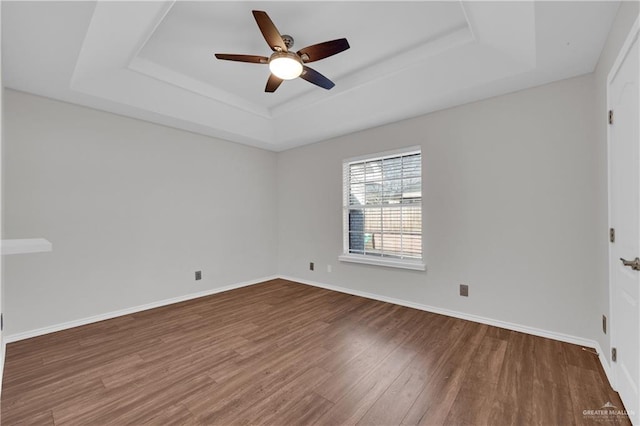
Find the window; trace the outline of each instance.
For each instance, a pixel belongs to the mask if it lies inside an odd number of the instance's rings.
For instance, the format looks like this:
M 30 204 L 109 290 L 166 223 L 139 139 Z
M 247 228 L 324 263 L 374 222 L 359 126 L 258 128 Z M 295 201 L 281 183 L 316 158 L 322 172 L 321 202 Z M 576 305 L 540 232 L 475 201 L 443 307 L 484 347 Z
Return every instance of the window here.
M 344 252 L 339 260 L 420 270 L 425 269 L 422 259 L 422 202 L 421 149 L 415 147 L 406 150 L 376 154 L 368 157 L 345 160 L 343 164 L 343 196 Z

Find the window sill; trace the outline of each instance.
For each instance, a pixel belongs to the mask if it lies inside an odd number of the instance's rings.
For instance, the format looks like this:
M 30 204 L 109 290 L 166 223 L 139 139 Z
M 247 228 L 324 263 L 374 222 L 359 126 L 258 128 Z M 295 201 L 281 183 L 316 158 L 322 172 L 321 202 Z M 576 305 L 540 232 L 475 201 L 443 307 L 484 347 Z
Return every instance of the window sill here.
M 364 255 L 344 254 L 339 256 L 339 261 L 344 262 L 348 262 L 380 266 L 412 270 L 425 271 L 427 266 L 421 261 L 416 261 L 397 259 L 393 259 L 377 258 Z

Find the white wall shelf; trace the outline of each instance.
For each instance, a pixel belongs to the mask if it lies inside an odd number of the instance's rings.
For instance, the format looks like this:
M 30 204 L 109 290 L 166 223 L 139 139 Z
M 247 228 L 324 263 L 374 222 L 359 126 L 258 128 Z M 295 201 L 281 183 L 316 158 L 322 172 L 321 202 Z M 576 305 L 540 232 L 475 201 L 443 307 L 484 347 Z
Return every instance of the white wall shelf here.
M 31 239 L 5 239 L 1 240 L 1 251 L 2 255 L 20 254 L 44 252 L 52 251 L 52 243 L 43 238 L 35 238 Z

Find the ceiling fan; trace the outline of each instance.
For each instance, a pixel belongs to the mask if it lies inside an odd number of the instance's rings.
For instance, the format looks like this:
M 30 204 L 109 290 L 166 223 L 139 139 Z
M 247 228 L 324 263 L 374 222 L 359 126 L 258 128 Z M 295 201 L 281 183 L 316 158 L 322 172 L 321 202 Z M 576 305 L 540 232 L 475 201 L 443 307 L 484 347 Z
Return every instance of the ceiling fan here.
M 290 35 L 281 35 L 266 12 L 253 9 L 252 13 L 263 36 L 274 53 L 270 57 L 254 55 L 230 54 L 215 53 L 216 59 L 262 64 L 268 64 L 271 72 L 265 88 L 265 92 L 274 92 L 284 80 L 290 80 L 299 77 L 311 83 L 328 90 L 335 86 L 333 82 L 315 70 L 304 64 L 317 61 L 344 51 L 350 47 L 348 41 L 344 38 L 334 40 L 308 46 L 296 52 L 290 51 L 293 46 L 294 40 Z

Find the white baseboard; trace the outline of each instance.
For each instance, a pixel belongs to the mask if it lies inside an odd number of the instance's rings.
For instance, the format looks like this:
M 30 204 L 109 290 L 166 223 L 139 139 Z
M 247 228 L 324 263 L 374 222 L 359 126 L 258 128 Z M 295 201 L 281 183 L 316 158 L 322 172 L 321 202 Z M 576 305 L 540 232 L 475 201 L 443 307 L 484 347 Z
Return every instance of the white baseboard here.
M 321 288 L 390 303 L 420 310 L 475 322 L 546 338 L 551 339 L 595 349 L 611 386 L 614 387 L 609 364 L 602 352 L 602 349 L 597 341 L 580 337 L 537 328 L 480 316 L 418 303 L 351 289 L 288 276 L 279 276 L 283 279 Z
M 610 367 L 598 342 L 580 337 L 499 320 L 408 301 L 380 295 L 288 276 L 270 276 L 195 293 L 133 307 L 72 321 L 6 336 L 1 348 L 3 355 L 7 343 L 13 342 L 109 319 L 142 311 L 185 301 L 252 285 L 279 278 L 303 284 L 398 305 L 484 324 L 537 336 L 543 337 L 595 349 L 598 354 L 600 362 L 611 386 L 615 389 Z M 2 379 L 3 361 L 0 365 L 0 380 Z
M 42 335 L 93 323 L 121 316 L 126 315 L 185 301 L 215 294 L 227 291 L 260 283 L 278 278 L 278 276 L 269 276 L 221 287 L 185 295 L 119 310 L 58 324 L 24 332 L 8 335 L 4 339 L 4 344 L 18 341 Z
M 6 356 L 6 343 L 4 339 L 0 339 L 0 397 L 2 393 L 2 391 L 3 375 Z

